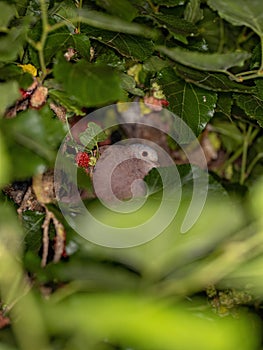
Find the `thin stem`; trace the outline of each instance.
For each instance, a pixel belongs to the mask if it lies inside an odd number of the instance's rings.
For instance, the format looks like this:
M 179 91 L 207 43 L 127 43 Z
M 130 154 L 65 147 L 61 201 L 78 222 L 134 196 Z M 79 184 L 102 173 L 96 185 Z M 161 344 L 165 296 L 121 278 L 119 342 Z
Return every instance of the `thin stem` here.
M 42 28 L 43 32 L 45 32 L 47 27 L 49 26 L 48 21 L 47 10 L 45 0 L 40 0 L 41 11 L 42 15 L 41 13 L 42 23 Z
M 244 82 L 242 81 L 249 80 L 259 78 L 263 78 L 263 69 L 261 72 L 261 70 L 257 72 L 257 73 L 245 76 L 246 77 L 239 77 L 242 79 L 238 81 L 240 82 Z
M 261 46 L 261 65 L 259 71 L 259 73 L 260 71 L 262 75 L 263 71 L 263 36 L 260 36 Z
M 44 80 L 47 74 L 47 72 L 44 55 L 44 49 L 47 37 L 49 30 L 49 25 L 48 20 L 47 9 L 46 5 L 45 0 L 40 0 L 41 11 L 42 27 L 42 35 L 40 40 L 41 41 L 36 44 L 36 48 L 38 51 L 39 58 L 41 70 L 42 70 L 42 75 L 41 79 Z
M 243 72 L 236 74 L 236 77 L 242 77 L 240 76 L 244 77 L 242 76 L 253 74 L 258 73 L 258 70 L 254 70 L 250 71 Z
M 152 2 L 151 0 L 147 0 L 147 2 L 153 11 L 154 13 L 158 13 L 159 11 L 159 6 L 155 6 Z
M 68 131 L 69 137 L 70 135 L 71 141 L 72 141 L 74 142 L 74 146 L 76 153 L 78 153 L 78 149 L 76 145 L 75 146 L 75 140 L 71 132 L 71 129 L 68 121 L 68 117 L 66 115 L 66 124 Z
M 80 34 L 81 30 L 81 21 L 79 21 L 78 24 L 78 34 Z M 79 2 L 79 9 L 82 9 L 83 3 L 83 1 L 81 0 Z
M 246 177 L 246 170 L 247 160 L 248 148 L 250 137 L 252 131 L 252 127 L 253 126 L 249 125 L 247 133 L 245 136 L 243 146 L 242 161 L 241 166 L 240 181 L 240 185 L 243 185 Z
M 229 165 L 233 163 L 233 162 L 239 158 L 243 151 L 243 147 L 239 147 L 241 148 L 238 148 L 235 152 L 224 164 L 224 165 L 218 170 L 223 171 L 228 168 Z
M 223 52 L 224 42 L 224 23 L 222 19 L 220 19 L 220 39 L 218 48 L 218 52 L 221 53 Z
M 251 125 L 249 125 L 247 133 L 245 137 L 243 148 L 242 164 L 241 167 L 240 184 L 242 185 L 247 177 L 249 173 L 246 169 L 247 163 L 248 146 L 250 145 L 258 134 L 259 133 L 259 129 L 255 128 L 253 132 L 253 126 Z
M 254 167 L 258 161 L 262 158 L 263 158 L 263 152 L 259 153 L 258 153 L 251 163 L 249 165 L 247 168 L 247 171 L 246 176 L 248 177 L 251 173 Z
M 237 76 L 230 72 L 226 70 L 224 70 L 220 71 L 228 75 L 230 79 L 240 83 L 243 82 L 244 78 L 243 80 L 243 77 L 241 77 Z

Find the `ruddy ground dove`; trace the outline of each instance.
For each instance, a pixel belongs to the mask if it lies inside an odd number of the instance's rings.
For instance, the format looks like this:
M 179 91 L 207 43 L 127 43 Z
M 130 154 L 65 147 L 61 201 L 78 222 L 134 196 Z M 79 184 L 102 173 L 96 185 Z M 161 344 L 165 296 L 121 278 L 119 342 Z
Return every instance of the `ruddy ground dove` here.
M 93 175 L 93 184 L 95 192 L 98 198 L 109 203 L 116 203 L 116 202 L 144 196 L 147 192 L 146 186 L 143 179 L 153 167 L 159 167 L 157 152 L 151 147 L 144 144 L 135 143 L 125 145 L 119 144 L 113 145 L 107 148 L 102 154 L 97 162 Z

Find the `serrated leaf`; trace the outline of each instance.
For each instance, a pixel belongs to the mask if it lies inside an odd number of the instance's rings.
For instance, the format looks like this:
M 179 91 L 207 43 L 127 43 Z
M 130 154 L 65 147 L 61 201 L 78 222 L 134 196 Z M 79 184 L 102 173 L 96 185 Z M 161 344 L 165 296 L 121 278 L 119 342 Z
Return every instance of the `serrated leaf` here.
M 74 64 L 64 61 L 58 62 L 54 67 L 54 75 L 57 81 L 61 83 L 64 89 L 71 99 L 83 105 L 83 107 L 103 105 L 103 104 L 113 102 L 119 99 L 121 93 L 119 76 L 108 66 L 98 65 L 91 64 L 84 60 L 80 60 Z
M 137 36 L 126 34 L 110 32 L 109 31 L 97 30 L 91 27 L 85 26 L 84 30 L 86 34 L 90 36 L 90 38 L 95 39 L 104 44 L 114 49 L 123 56 L 134 58 L 132 59 L 143 61 L 151 56 L 154 50 L 154 45 L 152 41 Z
M 160 72 L 158 82 L 165 94 L 170 104 L 169 106 L 174 113 L 184 120 L 197 136 L 204 129 L 208 121 L 213 117 L 215 110 L 217 98 L 217 94 L 195 86 L 195 85 L 187 83 L 182 80 L 177 76 L 172 68 L 166 68 Z M 187 134 L 181 137 L 187 137 Z
M 103 8 L 108 12 L 113 15 L 117 15 L 116 16 L 128 21 L 132 21 L 136 16 L 137 15 L 137 11 L 128 0 L 96 0 L 96 4 Z
M 81 142 L 87 149 L 91 150 L 96 146 L 98 142 L 104 141 L 107 137 L 103 130 L 102 129 L 99 125 L 93 122 L 89 122 L 85 131 L 79 134 L 79 138 Z
M 207 53 L 203 53 L 186 50 L 178 47 L 174 48 L 169 48 L 162 46 L 158 46 L 157 49 L 161 52 L 165 54 L 172 59 L 184 65 L 197 69 L 208 71 L 223 72 L 228 70 L 229 68 L 237 66 L 242 66 L 247 59 L 251 57 L 251 54 L 247 52 L 231 53 L 226 53 L 222 54 L 214 53 L 211 54 Z
M 14 27 L 9 30 L 7 34 L 2 35 L 0 38 L 0 62 L 6 62 L 15 61 L 19 53 L 22 49 L 26 38 L 26 29 L 25 25 L 20 27 Z
M 9 81 L 4 83 L 0 83 L 0 118 L 3 116 L 7 108 L 12 106 L 15 102 L 20 96 L 19 91 L 19 86 L 17 82 L 15 81 Z
M 142 38 L 130 35 L 118 33 L 113 36 L 111 34 L 111 38 L 106 39 L 106 36 L 102 37 L 102 40 L 98 38 L 100 42 L 102 42 L 118 51 L 121 55 L 143 61 L 149 57 L 150 57 L 154 50 L 154 45 L 152 41 Z
M 257 120 L 258 124 L 262 127 L 263 127 L 263 99 L 257 95 L 253 94 L 250 95 L 236 94 L 234 96 L 237 105 L 245 111 L 248 116 L 253 118 Z
M 187 37 L 190 36 L 197 34 L 197 27 L 191 23 L 183 19 L 177 17 L 173 15 L 158 13 L 149 17 L 153 19 L 153 20 L 159 27 L 167 29 L 172 36 L 176 39 L 186 44 L 188 43 Z
M 263 36 L 263 23 L 262 0 L 249 0 L 251 1 L 243 0 L 238 1 L 232 0 L 208 0 L 208 5 L 215 10 L 219 12 L 220 16 L 228 21 L 234 25 L 242 26 L 243 25 L 250 27 L 252 30 L 260 36 Z
M 10 21 L 15 15 L 15 8 L 12 6 L 11 6 L 4 2 L 1 2 L 0 5 L 0 33 L 1 31 L 1 30 L 6 29 Z
M 218 73 L 206 72 L 198 70 L 178 64 L 176 64 L 175 69 L 177 74 L 183 79 L 188 82 L 193 83 L 202 88 L 215 91 L 229 92 L 231 91 L 235 92 L 252 93 L 254 89 L 253 87 L 242 84 L 229 79 L 230 78 L 223 73 Z
M 45 218 L 45 213 L 42 213 L 34 211 L 25 211 L 22 216 L 23 222 L 23 226 L 25 233 L 25 240 L 26 250 L 29 250 L 35 252 L 33 253 L 38 253 L 42 244 L 42 225 Z
M 89 39 L 86 35 L 82 34 L 73 34 L 69 32 L 57 32 L 55 33 L 51 33 L 48 37 L 44 51 L 46 63 L 49 63 L 54 56 L 60 51 L 64 50 L 65 52 L 69 48 L 75 49 L 79 56 L 88 60 L 90 56 L 90 43 Z
M 260 79 L 258 79 L 254 82 L 256 82 L 256 87 L 258 96 L 262 99 L 263 99 L 263 81 Z
M 232 94 L 228 93 L 224 93 L 226 94 L 219 94 L 217 102 L 217 106 L 216 111 L 217 112 L 224 114 L 225 116 L 229 118 L 231 117 L 232 101 Z
M 101 51 L 100 54 L 96 59 L 95 64 L 100 64 L 107 65 L 116 69 L 117 70 L 121 71 L 125 71 L 126 69 L 125 63 L 125 59 L 121 57 L 118 54 L 115 50 L 105 46 L 105 47 L 102 53 Z

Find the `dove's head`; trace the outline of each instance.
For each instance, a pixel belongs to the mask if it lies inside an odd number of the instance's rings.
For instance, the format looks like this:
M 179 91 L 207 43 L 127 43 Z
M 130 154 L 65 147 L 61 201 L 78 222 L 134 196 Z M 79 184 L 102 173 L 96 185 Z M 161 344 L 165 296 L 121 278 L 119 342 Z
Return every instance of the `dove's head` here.
M 158 155 L 156 151 L 151 147 L 143 144 L 136 143 L 129 145 L 129 146 L 131 153 L 135 158 L 141 159 L 155 164 L 158 165 Z

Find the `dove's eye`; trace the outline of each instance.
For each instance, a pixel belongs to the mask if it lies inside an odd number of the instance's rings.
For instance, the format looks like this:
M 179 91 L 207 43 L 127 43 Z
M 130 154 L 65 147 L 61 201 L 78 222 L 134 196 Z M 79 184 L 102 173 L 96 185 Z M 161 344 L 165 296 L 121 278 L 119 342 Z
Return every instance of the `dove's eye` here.
M 147 157 L 148 156 L 148 152 L 147 151 L 143 151 L 142 154 L 143 157 Z

